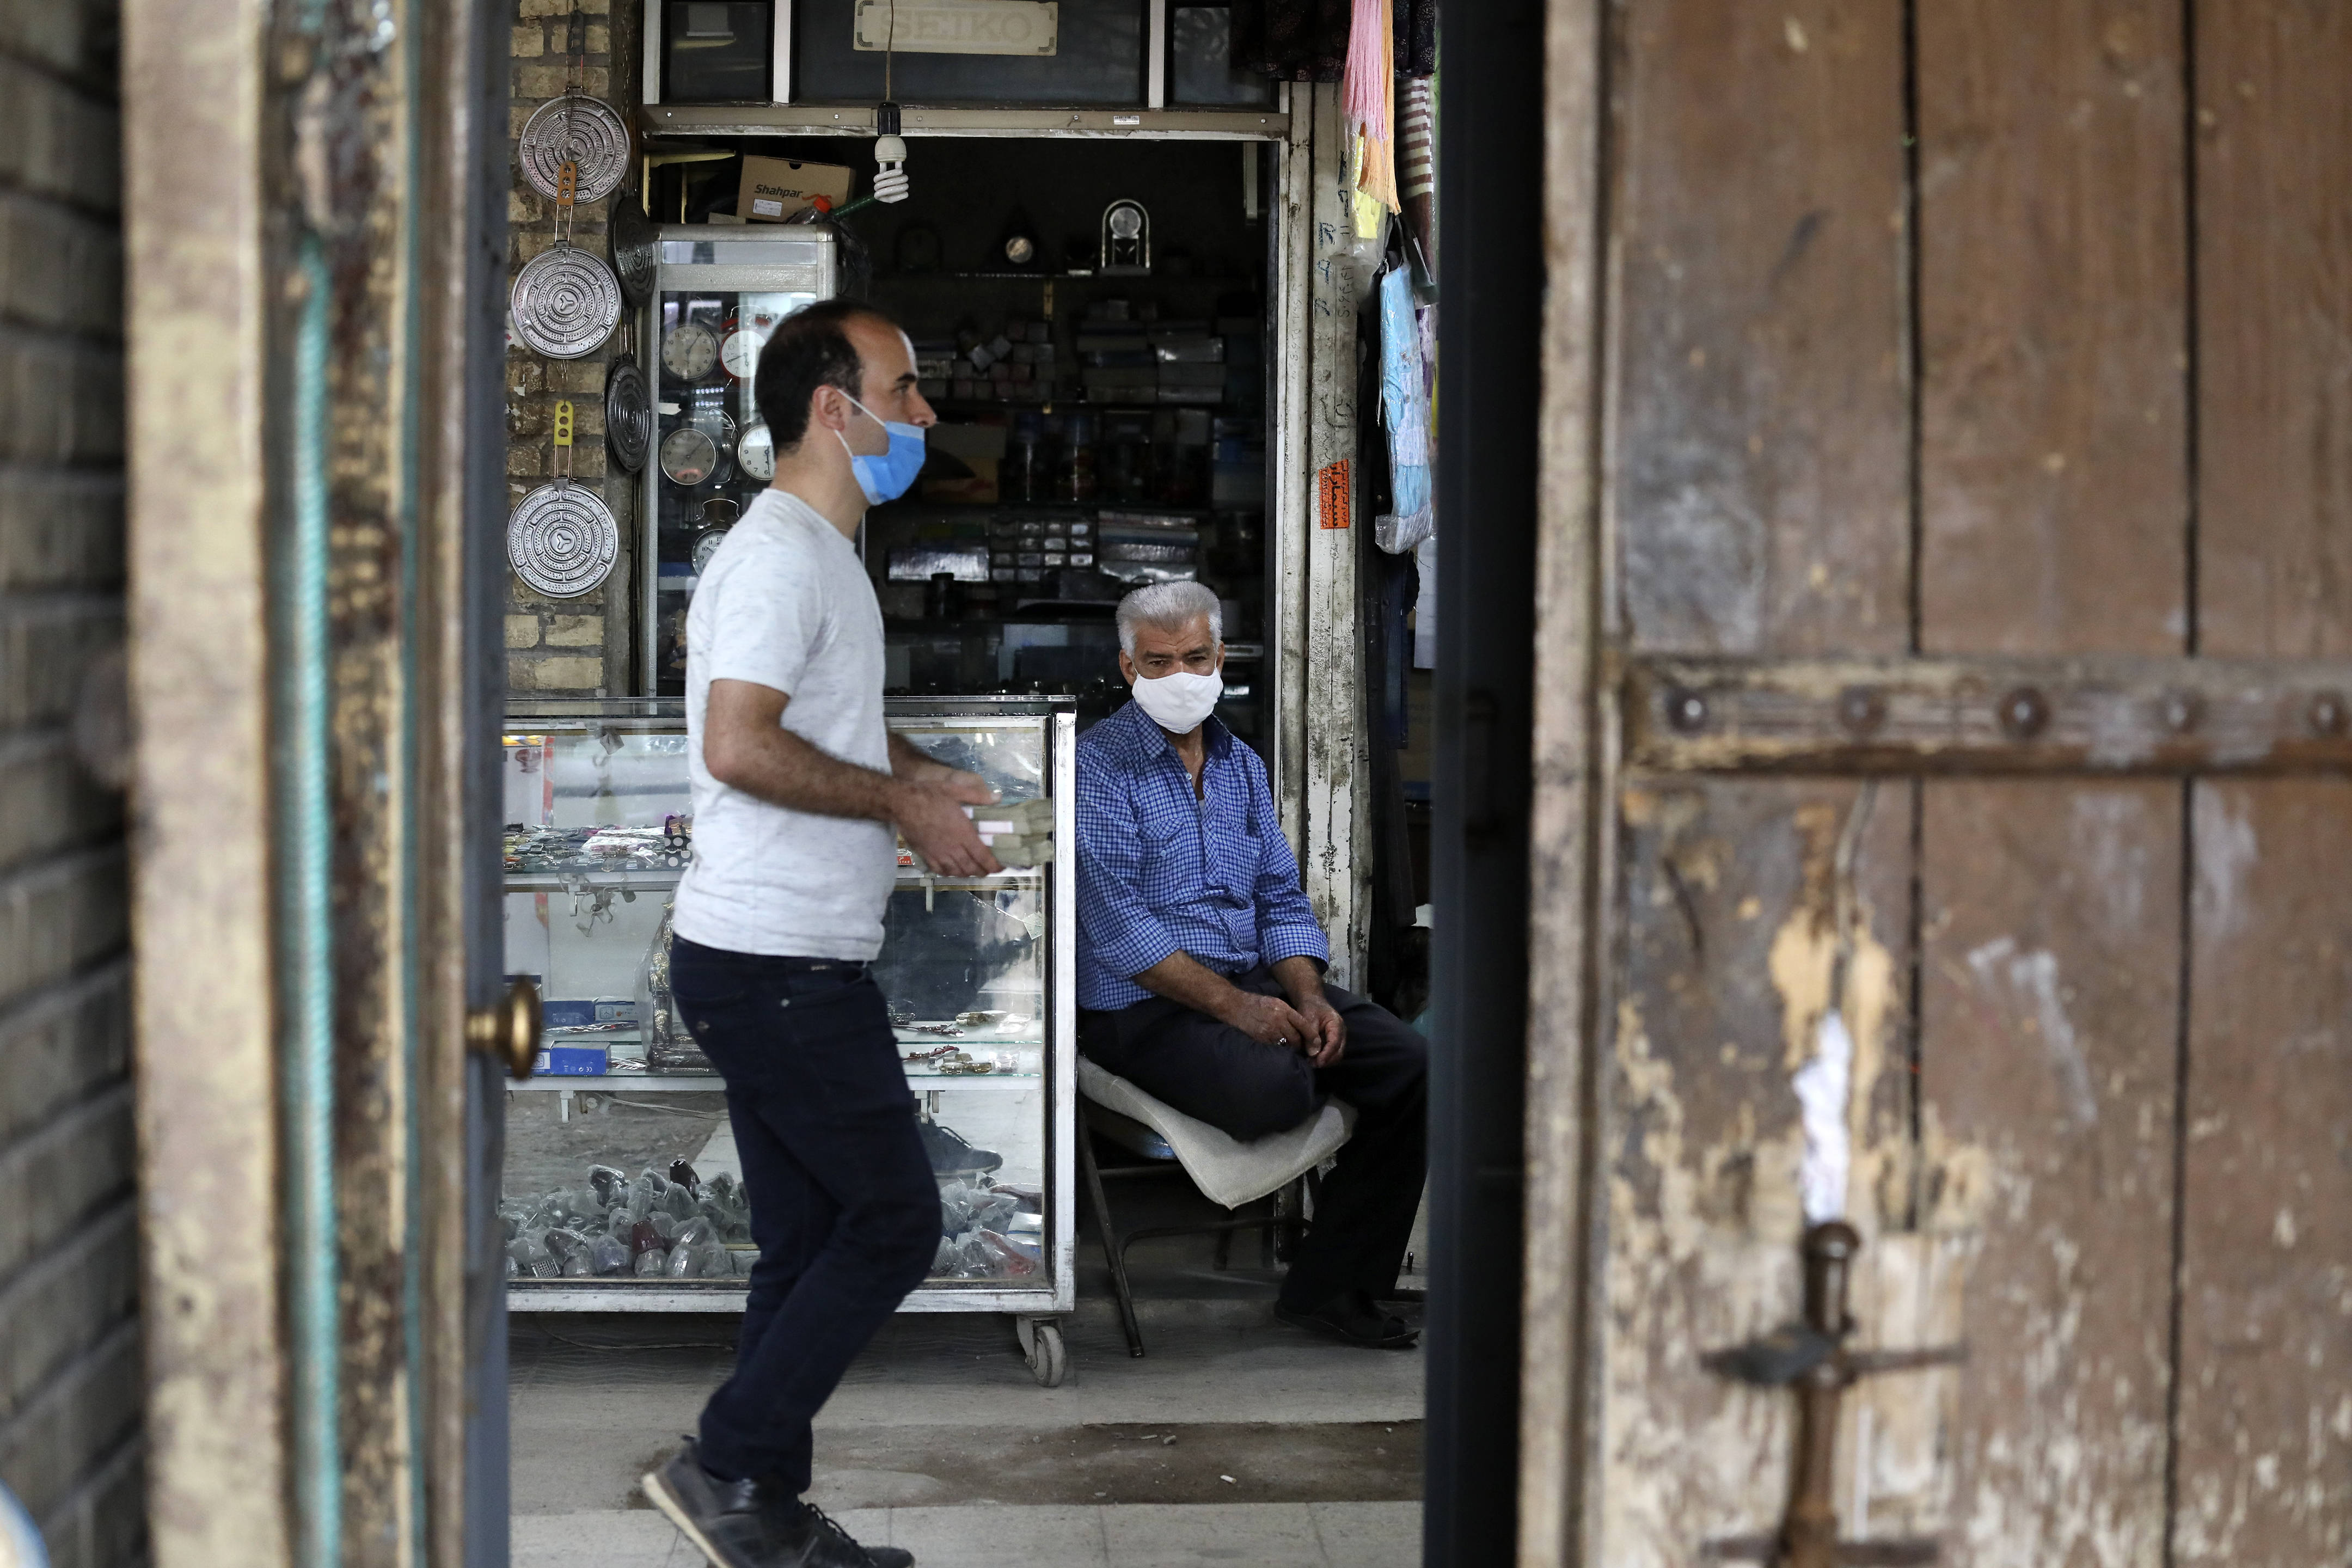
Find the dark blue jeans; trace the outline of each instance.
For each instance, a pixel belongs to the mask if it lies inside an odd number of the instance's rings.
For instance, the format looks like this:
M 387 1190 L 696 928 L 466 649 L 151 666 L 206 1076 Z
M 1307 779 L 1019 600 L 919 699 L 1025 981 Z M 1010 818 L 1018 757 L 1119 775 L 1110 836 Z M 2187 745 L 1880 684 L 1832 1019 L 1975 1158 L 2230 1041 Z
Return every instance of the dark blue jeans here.
M 862 963 L 741 954 L 678 940 L 673 942 L 670 975 L 680 1016 L 723 1078 L 760 1258 L 752 1272 L 734 1373 L 707 1404 L 700 1421 L 701 1462 L 725 1478 L 756 1477 L 802 1493 L 811 1482 L 812 1421 L 856 1356 L 930 1268 L 941 1235 L 940 1205 L 882 994 Z

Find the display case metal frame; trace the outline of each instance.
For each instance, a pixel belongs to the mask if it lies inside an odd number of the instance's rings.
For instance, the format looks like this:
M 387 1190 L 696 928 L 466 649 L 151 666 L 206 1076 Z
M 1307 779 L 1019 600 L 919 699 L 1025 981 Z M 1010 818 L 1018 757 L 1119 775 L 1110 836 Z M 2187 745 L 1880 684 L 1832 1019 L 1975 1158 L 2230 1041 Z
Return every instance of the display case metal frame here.
M 1001 1313 L 1019 1319 L 1024 1351 L 1030 1348 L 1036 1325 L 1068 1314 L 1075 1307 L 1076 1226 L 1075 771 L 1076 712 L 1068 698 L 986 697 L 895 698 L 885 703 L 890 721 L 1043 717 L 1056 853 L 1041 873 L 1047 890 L 1051 949 L 1046 963 L 1046 1021 L 1043 1085 L 1045 1097 L 1045 1284 L 1020 1286 L 1003 1282 L 926 1282 L 901 1302 L 900 1311 Z M 642 1286 L 509 1280 L 509 1310 L 728 1312 L 742 1310 L 747 1287 L 740 1281 L 718 1280 Z M 579 724 L 609 718 L 683 720 L 684 703 L 674 699 L 554 700 L 511 706 L 507 726 Z M 541 1077 L 508 1085 L 510 1093 L 607 1092 L 615 1084 L 633 1093 L 719 1092 L 715 1077 Z M 973 1078 L 954 1080 L 954 1092 L 968 1093 L 1022 1080 Z M 924 873 L 900 869 L 898 886 L 923 886 Z M 962 886 L 962 880 L 940 879 L 937 887 Z
M 843 258 L 832 227 L 816 224 L 720 226 L 665 224 L 656 226 L 656 271 L 652 295 L 641 310 L 637 339 L 655 393 L 654 434 L 640 474 L 640 554 L 638 677 L 643 691 L 657 692 L 661 626 L 660 509 L 665 478 L 656 450 L 662 435 L 660 410 L 665 395 L 675 395 L 661 363 L 663 300 L 668 295 L 702 288 L 717 292 L 808 293 L 822 300 L 841 292 L 844 282 Z

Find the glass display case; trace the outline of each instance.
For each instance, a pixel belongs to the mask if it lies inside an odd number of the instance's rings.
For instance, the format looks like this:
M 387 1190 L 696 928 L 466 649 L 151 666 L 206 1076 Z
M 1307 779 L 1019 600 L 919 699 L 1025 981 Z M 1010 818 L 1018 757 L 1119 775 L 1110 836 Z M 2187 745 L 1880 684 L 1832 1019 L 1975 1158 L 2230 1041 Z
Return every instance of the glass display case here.
M 538 1073 L 509 1094 L 501 1213 L 507 1226 L 510 1304 L 515 1310 L 737 1310 L 755 1250 L 721 1084 L 677 1018 L 668 985 L 669 909 L 694 846 L 682 705 L 674 700 L 555 701 L 509 710 L 503 742 L 506 969 L 539 984 L 545 1019 Z M 932 1277 L 904 1310 L 1014 1313 L 1041 1377 L 1060 1374 L 1059 1333 L 1046 1321 L 1073 1305 L 1075 1048 L 1072 837 L 1074 709 L 1066 699 L 893 700 L 889 724 L 931 755 L 987 777 L 1008 805 L 1049 800 L 1055 853 L 1047 863 L 974 879 L 934 877 L 903 848 L 877 973 L 941 1195 L 941 1238 Z
M 787 314 L 845 290 L 844 254 L 839 231 L 820 223 L 751 226 L 664 226 L 657 230 L 656 287 L 645 311 L 645 333 L 655 386 L 653 425 L 643 478 L 646 560 L 644 624 L 648 629 L 643 689 L 662 697 L 684 695 L 684 615 L 703 562 L 774 473 L 774 453 L 754 400 L 753 378 L 765 341 Z

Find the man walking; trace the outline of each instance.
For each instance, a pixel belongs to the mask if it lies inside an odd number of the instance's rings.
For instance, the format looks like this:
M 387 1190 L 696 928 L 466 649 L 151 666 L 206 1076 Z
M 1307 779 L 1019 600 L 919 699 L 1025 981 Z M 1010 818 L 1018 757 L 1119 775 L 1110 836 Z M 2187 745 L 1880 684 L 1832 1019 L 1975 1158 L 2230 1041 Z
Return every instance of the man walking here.
M 712 1563 L 725 1568 L 905 1568 L 910 1553 L 860 1545 L 800 1497 L 811 1481 L 813 1417 L 871 1335 L 928 1272 L 941 1233 L 937 1193 L 881 993 L 869 975 L 897 865 L 892 826 L 937 871 L 964 877 L 999 870 L 962 808 L 993 799 L 982 780 L 933 762 L 885 728 L 883 619 L 853 541 L 866 507 L 903 494 L 921 467 L 931 411 L 919 394 L 908 339 L 873 308 L 835 300 L 787 317 L 761 353 L 753 391 L 779 455 L 774 478 L 705 565 L 687 621 L 688 746 L 697 854 L 676 896 L 671 974 L 678 1013 L 723 1078 L 758 1247 L 733 1374 L 704 1408 L 698 1436 L 644 1481 L 648 1495 Z

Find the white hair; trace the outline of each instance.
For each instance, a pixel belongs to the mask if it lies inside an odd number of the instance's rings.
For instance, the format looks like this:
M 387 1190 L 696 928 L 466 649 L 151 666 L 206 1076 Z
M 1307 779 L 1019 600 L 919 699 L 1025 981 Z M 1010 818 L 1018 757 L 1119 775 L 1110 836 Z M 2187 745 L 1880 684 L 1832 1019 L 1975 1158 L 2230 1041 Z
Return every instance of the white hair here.
M 1205 616 L 1213 641 L 1222 642 L 1222 613 L 1220 602 L 1213 591 L 1197 581 L 1171 581 L 1148 584 L 1129 592 L 1120 601 L 1115 613 L 1120 647 L 1131 658 L 1135 653 L 1137 627 L 1146 626 L 1166 632 L 1181 632 L 1195 618 Z

